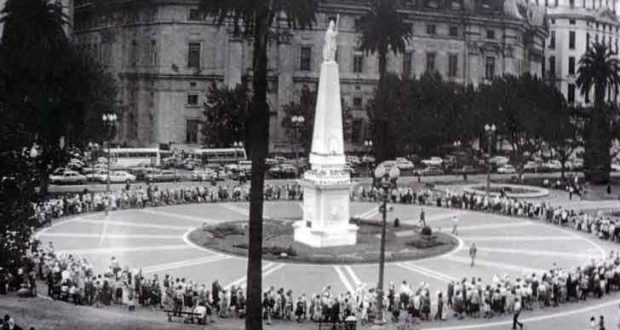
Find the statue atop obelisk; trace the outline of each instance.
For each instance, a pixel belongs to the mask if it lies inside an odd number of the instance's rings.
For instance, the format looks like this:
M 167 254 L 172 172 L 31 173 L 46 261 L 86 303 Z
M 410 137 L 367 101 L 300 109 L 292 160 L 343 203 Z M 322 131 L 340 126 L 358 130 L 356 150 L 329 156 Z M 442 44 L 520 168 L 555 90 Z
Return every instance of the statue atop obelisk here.
M 314 247 L 324 247 L 356 244 L 356 235 L 358 227 L 349 223 L 349 198 L 351 186 L 350 174 L 345 170 L 345 161 L 340 88 L 338 66 L 335 60 L 335 56 L 337 48 L 337 22 L 330 21 L 326 34 L 317 97 L 312 145 L 309 160 L 312 168 L 304 173 L 304 178 L 300 181 L 304 188 L 304 198 L 303 221 L 299 221 L 294 224 L 295 230 L 294 239 L 298 241 Z

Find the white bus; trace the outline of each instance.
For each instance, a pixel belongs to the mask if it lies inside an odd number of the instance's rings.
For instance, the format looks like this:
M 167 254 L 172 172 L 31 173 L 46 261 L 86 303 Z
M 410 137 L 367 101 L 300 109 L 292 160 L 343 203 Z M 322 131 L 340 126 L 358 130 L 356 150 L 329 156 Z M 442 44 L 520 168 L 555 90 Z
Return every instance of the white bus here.
M 155 167 L 160 165 L 162 160 L 171 156 L 173 152 L 166 150 L 161 150 L 157 148 L 112 148 L 110 151 L 110 157 L 111 165 L 116 168 L 125 168 L 139 166 Z M 104 150 L 104 156 L 108 151 Z
M 244 148 L 219 148 L 217 149 L 198 149 L 194 150 L 194 159 L 197 161 L 202 162 L 202 164 L 228 164 L 235 163 L 248 159 Z

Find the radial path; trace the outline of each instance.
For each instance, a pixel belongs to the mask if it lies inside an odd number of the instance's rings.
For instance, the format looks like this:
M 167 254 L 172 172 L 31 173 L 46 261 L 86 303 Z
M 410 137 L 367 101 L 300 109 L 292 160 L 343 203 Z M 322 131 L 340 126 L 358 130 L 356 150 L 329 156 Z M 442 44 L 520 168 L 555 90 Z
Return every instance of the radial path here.
M 148 274 L 168 274 L 210 284 L 216 278 L 223 286 L 242 285 L 246 282 L 246 259 L 199 248 L 186 239 L 187 234 L 204 223 L 211 224 L 224 221 L 239 220 L 248 221 L 248 203 L 226 203 L 222 204 L 196 204 L 111 212 L 107 217 L 102 213 L 88 214 L 56 222 L 52 227 L 45 228 L 37 234 L 43 242 L 51 241 L 58 252 L 70 253 L 88 258 L 97 272 L 106 270 L 112 256 L 131 269 L 139 269 Z M 429 284 L 433 292 L 440 289 L 445 291 L 448 281 L 476 277 L 489 284 L 494 275 L 515 277 L 534 272 L 539 273 L 555 267 L 575 267 L 606 254 L 614 246 L 586 234 L 536 221 L 460 210 L 424 207 L 428 224 L 435 230 L 450 232 L 453 215 L 459 218 L 459 248 L 447 254 L 416 261 L 395 262 L 386 264 L 386 283 L 393 282 L 398 286 L 403 279 L 416 286 L 423 282 Z M 296 294 L 317 292 L 329 284 L 337 291 L 354 290 L 359 286 L 375 287 L 378 276 L 378 264 L 332 265 L 293 264 L 263 261 L 264 286 L 282 287 L 293 290 Z M 298 202 L 265 202 L 265 217 L 275 219 L 298 218 L 302 215 Z M 388 218 L 397 218 L 406 223 L 416 222 L 422 207 L 413 205 L 395 205 Z M 351 203 L 351 214 L 369 219 L 380 219 L 375 203 Z M 470 267 L 468 248 L 472 242 L 476 242 L 478 253 L 475 267 Z M 409 233 L 404 232 L 399 234 L 404 240 Z

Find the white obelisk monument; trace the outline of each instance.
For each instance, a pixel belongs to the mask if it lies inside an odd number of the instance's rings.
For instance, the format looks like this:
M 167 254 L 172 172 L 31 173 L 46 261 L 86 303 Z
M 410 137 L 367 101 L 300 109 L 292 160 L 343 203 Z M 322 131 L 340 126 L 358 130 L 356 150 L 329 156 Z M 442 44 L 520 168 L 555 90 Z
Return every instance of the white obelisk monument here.
M 311 153 L 309 159 L 312 168 L 305 172 L 303 178 L 300 182 L 304 189 L 303 220 L 294 223 L 294 240 L 315 247 L 327 247 L 349 245 L 356 245 L 358 226 L 349 223 L 350 215 L 349 210 L 351 182 L 349 172 L 345 170 L 345 161 L 340 88 L 338 65 L 335 61 L 337 28 L 335 23 L 331 21 L 326 34 L 317 97 Z

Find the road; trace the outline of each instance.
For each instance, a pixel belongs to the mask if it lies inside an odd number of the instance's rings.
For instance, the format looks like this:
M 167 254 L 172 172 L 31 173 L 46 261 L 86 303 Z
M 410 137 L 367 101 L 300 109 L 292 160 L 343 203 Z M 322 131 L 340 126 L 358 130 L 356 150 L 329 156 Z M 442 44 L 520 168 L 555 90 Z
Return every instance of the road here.
M 461 175 L 449 175 L 420 177 L 420 183 L 446 184 L 459 183 L 474 183 L 486 181 L 486 174 L 467 175 L 468 180 L 465 182 Z M 49 192 L 56 193 L 80 192 L 86 190 L 98 192 L 106 190 L 106 184 L 92 183 L 81 185 L 50 185 Z M 532 179 L 542 179 L 546 178 L 555 180 L 560 178 L 560 172 L 553 173 L 527 173 L 523 176 L 525 180 Z M 161 188 L 190 186 L 195 186 L 198 184 L 207 184 L 194 181 L 182 181 L 180 182 L 159 182 L 155 184 Z M 495 173 L 491 175 L 491 181 L 508 181 L 515 175 L 511 174 L 499 174 Z M 399 179 L 399 185 L 407 185 L 418 182 L 418 177 L 412 176 L 404 176 Z M 275 184 L 284 184 L 296 182 L 294 179 L 268 179 L 266 183 Z M 354 178 L 353 181 L 357 183 L 370 183 L 370 178 L 367 177 L 363 178 Z M 111 190 L 120 190 L 126 186 L 123 182 L 118 184 L 111 184 Z M 231 185 L 238 184 L 238 181 L 227 180 L 218 182 L 218 184 Z M 612 178 L 620 178 L 620 172 L 611 172 Z M 145 186 L 146 182 L 138 182 L 131 184 L 134 186 Z

